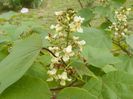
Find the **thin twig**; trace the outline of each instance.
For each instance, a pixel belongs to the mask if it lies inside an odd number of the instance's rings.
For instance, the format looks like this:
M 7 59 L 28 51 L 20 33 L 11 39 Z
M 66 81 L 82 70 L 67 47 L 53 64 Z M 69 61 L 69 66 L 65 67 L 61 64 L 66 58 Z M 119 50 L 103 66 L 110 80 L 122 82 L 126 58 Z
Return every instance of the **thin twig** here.
M 78 1 L 80 5 L 82 9 L 83 7 L 84 9 L 82 2 L 79 0 Z
M 53 56 L 57 58 L 57 56 L 51 51 L 47 48 L 43 48 L 45 47 L 41 48 L 47 51 L 53 55 Z M 66 66 L 67 66 L 67 65 L 63 59 L 61 58 L 62 63 Z
M 65 86 L 52 88 L 49 90 L 54 91 L 58 91 L 67 87 L 73 86 L 75 82 L 76 84 L 77 80 L 76 78 L 74 81 L 69 84 Z
M 57 57 L 54 53 L 47 48 L 43 48 L 45 47 L 41 48 L 47 51 L 53 55 L 55 57 Z

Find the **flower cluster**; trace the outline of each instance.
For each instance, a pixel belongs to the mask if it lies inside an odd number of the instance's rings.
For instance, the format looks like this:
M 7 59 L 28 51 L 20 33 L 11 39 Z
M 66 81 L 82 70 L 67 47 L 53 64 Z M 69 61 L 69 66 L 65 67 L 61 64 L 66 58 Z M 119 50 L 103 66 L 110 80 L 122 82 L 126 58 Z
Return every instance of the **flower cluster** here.
M 52 80 L 59 81 L 60 83 L 60 85 L 64 86 L 66 85 L 66 81 L 71 81 L 72 79 L 71 73 L 74 73 L 74 69 L 70 66 L 69 66 L 71 58 L 79 56 L 77 57 L 79 57 L 84 45 L 85 45 L 86 42 L 84 40 L 80 40 L 79 37 L 73 35 L 75 31 L 76 32 L 83 32 L 83 29 L 81 27 L 81 23 L 83 22 L 84 18 L 79 17 L 81 16 L 76 16 L 76 12 L 72 9 L 66 9 L 68 10 L 64 11 L 55 12 L 55 14 L 57 18 L 57 24 L 55 25 L 51 25 L 51 29 L 55 30 L 55 34 L 49 33 L 49 35 L 44 38 L 46 39 L 50 42 L 51 46 L 49 47 L 48 48 L 49 51 L 53 53 L 52 55 L 51 53 L 51 63 L 48 69 L 48 73 L 47 71 L 49 78 L 46 80 L 49 81 L 54 81 Z
M 129 10 L 130 12 L 131 8 L 126 8 L 122 7 L 117 11 L 115 11 L 115 16 L 116 22 L 112 23 L 112 25 L 108 27 L 114 32 L 114 38 L 121 39 L 121 38 L 125 38 L 126 34 L 127 30 L 128 31 L 127 27 L 128 28 L 127 16 L 129 15 Z

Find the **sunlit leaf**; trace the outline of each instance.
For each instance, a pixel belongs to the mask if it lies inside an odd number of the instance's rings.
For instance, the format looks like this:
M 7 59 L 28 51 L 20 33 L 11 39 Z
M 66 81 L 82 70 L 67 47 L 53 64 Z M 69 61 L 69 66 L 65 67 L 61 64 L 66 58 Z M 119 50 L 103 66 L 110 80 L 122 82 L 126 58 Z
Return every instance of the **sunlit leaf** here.
M 75 87 L 69 87 L 71 88 L 66 88 L 61 91 L 57 97 L 57 99 L 97 99 L 97 97 L 96 97 L 91 94 L 86 90 L 81 88 L 75 88 L 77 87 L 73 88 Z
M 12 49 L 12 51 L 0 64 L 0 93 L 12 84 L 22 77 L 26 71 L 30 68 L 32 64 L 38 55 L 40 51 L 42 45 L 41 44 L 41 40 L 39 36 L 37 35 L 32 35 L 32 36 L 26 39 L 18 41 Z
M 34 78 L 29 76 L 25 76 L 23 77 L 18 81 L 5 90 L 0 97 L 0 99 L 50 99 L 51 95 L 51 93 L 49 89 L 48 88 L 48 84 L 47 86 L 46 82 L 43 81 L 36 78 Z

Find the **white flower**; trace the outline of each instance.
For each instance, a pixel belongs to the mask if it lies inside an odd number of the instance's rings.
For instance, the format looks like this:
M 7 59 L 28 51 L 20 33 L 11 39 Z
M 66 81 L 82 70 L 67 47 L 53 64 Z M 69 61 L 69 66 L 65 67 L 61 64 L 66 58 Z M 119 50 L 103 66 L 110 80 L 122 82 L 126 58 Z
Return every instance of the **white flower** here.
M 121 35 L 125 37 L 126 36 L 124 32 L 122 32 Z
M 48 77 L 47 81 L 53 81 L 55 78 L 57 81 L 58 77 L 57 75 L 56 72 L 57 74 L 57 69 L 53 68 L 49 70 L 48 69 L 47 74 L 49 75 L 49 79 Z
M 55 27 L 56 31 L 58 32 L 62 30 L 62 28 L 58 23 Z
M 77 32 L 83 33 L 83 29 L 80 27 L 81 28 L 77 28 Z
M 60 32 L 57 34 L 61 37 L 65 35 L 61 32 Z
M 59 35 L 55 34 L 51 37 L 55 39 L 56 37 L 57 39 L 57 36 Z
M 59 49 L 59 47 L 49 47 L 48 49 L 51 51 L 58 51 Z
M 54 80 L 53 77 L 50 77 L 46 80 L 49 82 Z
M 20 12 L 23 13 L 28 13 L 29 11 L 29 9 L 27 8 L 22 8 Z
M 124 32 L 127 32 L 128 31 L 127 27 L 125 30 L 124 28 Z
M 65 80 L 61 80 L 60 83 L 60 85 L 65 86 L 66 85 L 66 81 Z
M 113 33 L 116 35 L 114 36 L 118 36 L 118 33 L 117 32 Z
M 54 13 L 56 14 L 54 15 L 58 16 L 63 14 L 63 11 L 59 11 Z
M 74 41 L 75 40 L 78 40 L 79 38 L 80 37 L 73 36 Z
M 127 11 L 131 11 L 131 8 L 127 8 Z
M 57 71 L 54 67 L 53 69 L 47 71 L 49 72 L 46 72 L 50 75 L 55 75 Z
M 64 55 L 63 58 L 63 59 L 66 63 L 70 58 L 68 55 Z
M 80 45 L 85 45 L 86 44 L 85 40 L 82 40 L 77 43 Z
M 55 56 L 58 57 L 59 57 L 60 53 L 59 52 L 55 52 Z
M 58 78 L 62 81 L 59 83 L 63 86 L 67 85 L 66 84 L 66 81 L 70 81 L 72 80 L 68 78 L 67 73 L 68 72 L 63 72 L 62 74 L 58 75 Z
M 50 28 L 51 29 L 55 29 L 55 25 L 51 25 Z
M 118 11 L 115 11 L 115 14 L 118 14 Z
M 76 26 L 73 22 L 69 24 L 70 28 L 71 31 L 74 32 L 76 31 Z
M 58 24 L 56 25 L 52 25 L 51 24 L 50 29 L 56 29 L 57 33 L 58 32 L 62 30 L 62 27 Z
M 73 52 L 72 51 L 72 46 L 70 44 L 68 47 L 64 49 L 64 52 L 69 53 Z
M 127 20 L 127 16 L 122 14 L 118 14 L 117 17 L 118 20 L 121 21 L 126 21 Z
M 74 55 L 74 52 L 72 50 L 72 46 L 70 45 L 67 47 L 63 49 L 65 50 L 63 50 L 65 54 L 63 57 L 63 59 L 64 61 L 68 61 L 70 58 L 69 57 Z
M 50 40 L 50 37 L 48 36 L 46 36 L 45 39 Z
M 74 19 L 75 22 L 78 22 L 83 23 L 84 20 L 85 19 L 80 16 L 75 16 Z
M 60 58 L 53 57 L 51 60 L 52 63 L 59 63 Z

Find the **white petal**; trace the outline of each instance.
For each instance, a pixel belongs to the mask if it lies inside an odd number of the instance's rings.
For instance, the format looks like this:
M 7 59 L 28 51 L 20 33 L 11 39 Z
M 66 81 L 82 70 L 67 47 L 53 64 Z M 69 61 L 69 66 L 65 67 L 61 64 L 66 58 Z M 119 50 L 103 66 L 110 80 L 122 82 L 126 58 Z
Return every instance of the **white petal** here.
M 66 49 L 65 47 L 65 51 L 68 53 L 72 52 L 72 46 L 70 44 Z
M 28 13 L 29 11 L 29 9 L 27 8 L 22 8 L 20 12 L 23 13 Z
M 87 43 L 83 40 L 82 40 L 77 43 L 80 45 L 85 45 Z
M 50 28 L 50 29 L 54 29 L 55 27 L 55 25 L 51 25 Z
M 49 40 L 50 39 L 49 36 L 46 36 L 45 39 Z
M 77 31 L 78 32 L 83 33 L 83 29 L 82 28 L 78 28 Z
M 66 81 L 65 80 L 61 80 L 60 83 L 60 85 L 65 86 L 66 85 Z
M 47 71 L 49 72 L 46 72 L 50 75 L 55 75 L 57 71 L 54 67 L 53 69 Z
M 53 78 L 51 77 L 46 80 L 48 81 L 53 81 Z
M 54 15 L 57 15 L 58 16 L 63 14 L 63 11 L 59 11 L 54 13 L 56 14 Z
M 69 56 L 65 56 L 67 55 L 63 56 L 63 60 L 66 62 L 70 59 Z
M 73 36 L 74 41 L 75 40 L 78 40 L 79 38 L 80 37 Z
M 67 74 L 67 72 L 63 72 L 61 75 L 63 80 L 67 80 L 68 79 Z

